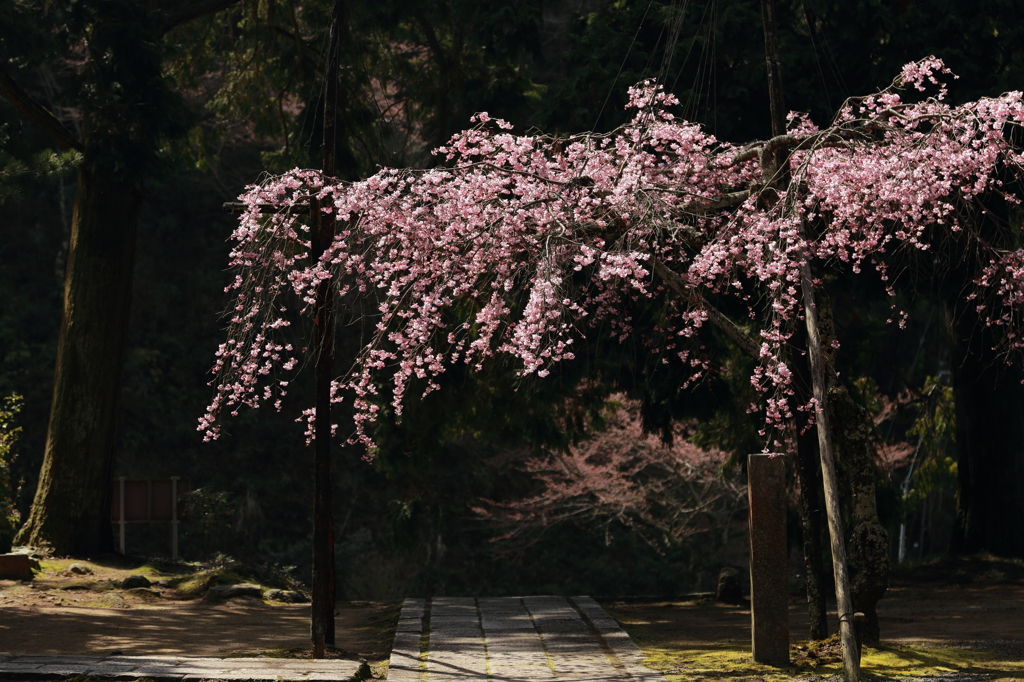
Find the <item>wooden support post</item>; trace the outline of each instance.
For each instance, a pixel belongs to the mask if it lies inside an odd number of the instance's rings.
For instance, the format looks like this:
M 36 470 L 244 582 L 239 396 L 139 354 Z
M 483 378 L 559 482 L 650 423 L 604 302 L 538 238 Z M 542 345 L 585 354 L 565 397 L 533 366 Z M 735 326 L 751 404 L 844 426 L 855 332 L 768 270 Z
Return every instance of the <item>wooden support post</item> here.
M 119 550 L 121 555 L 125 555 L 125 527 L 126 523 L 125 518 L 125 477 L 118 477 L 119 489 Z
M 777 666 L 786 666 L 789 662 L 789 635 L 786 518 L 786 488 L 785 459 L 782 455 L 752 454 L 748 456 L 748 488 L 749 510 L 752 652 L 754 662 Z
M 179 524 L 177 510 L 178 484 L 179 477 L 175 476 L 171 478 L 171 520 L 172 560 L 177 562 L 178 556 L 178 538 Z

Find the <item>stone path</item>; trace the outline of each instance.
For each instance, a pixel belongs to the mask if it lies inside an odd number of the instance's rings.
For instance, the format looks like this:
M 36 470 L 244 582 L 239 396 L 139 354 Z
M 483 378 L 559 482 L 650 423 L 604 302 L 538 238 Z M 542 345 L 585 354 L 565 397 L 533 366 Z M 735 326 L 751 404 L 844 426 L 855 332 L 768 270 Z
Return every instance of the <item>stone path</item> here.
M 407 599 L 403 606 L 391 655 L 388 682 L 627 682 L 664 682 L 664 677 L 642 665 L 643 654 L 610 616 L 591 597 L 524 597 L 483 599 L 463 598 Z
M 159 681 L 184 680 L 236 680 L 329 681 L 346 682 L 355 679 L 362 665 L 359 661 L 282 659 L 276 658 L 193 658 L 178 656 L 111 656 L 107 657 L 10 655 L 0 654 L 0 679 L 17 680 L 64 678 L 81 675 L 131 680 L 144 677 Z

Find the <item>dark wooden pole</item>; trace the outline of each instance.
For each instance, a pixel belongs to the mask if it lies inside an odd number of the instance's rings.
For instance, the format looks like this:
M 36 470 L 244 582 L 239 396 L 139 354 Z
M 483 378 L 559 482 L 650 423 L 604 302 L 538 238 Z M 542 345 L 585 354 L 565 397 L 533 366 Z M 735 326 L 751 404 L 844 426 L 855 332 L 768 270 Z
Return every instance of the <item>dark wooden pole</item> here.
M 772 133 L 774 137 L 785 133 L 786 123 L 785 119 L 786 115 L 783 93 L 781 70 L 781 64 L 779 56 L 778 39 L 774 0 L 762 0 L 761 6 L 764 30 L 765 49 Z
M 755 662 L 776 666 L 787 666 L 789 662 L 788 577 L 786 530 L 786 474 L 784 457 L 770 454 L 750 454 L 748 458 L 748 489 L 749 513 L 751 609 L 752 654 Z
M 842 521 L 839 505 L 838 483 L 834 461 L 830 422 L 827 407 L 827 391 L 826 364 L 823 356 L 811 266 L 808 258 L 801 268 L 801 285 L 808 339 L 808 347 L 819 449 L 822 471 L 839 615 L 841 644 L 846 682 L 858 682 L 860 675 L 860 664 L 853 619 L 854 617 Z M 774 0 L 761 0 L 764 27 L 766 56 L 773 136 L 785 133 L 785 117 Z M 766 160 L 774 166 L 769 174 L 775 179 L 786 161 Z M 807 241 L 806 227 L 801 230 L 801 236 Z
M 334 295 L 332 279 L 325 279 L 317 286 L 314 317 L 315 357 L 314 483 L 311 635 L 314 658 L 324 658 L 327 644 L 333 645 L 335 641 L 335 572 L 331 461 L 331 403 L 330 388 L 333 376 L 334 332 Z M 324 99 L 323 177 L 325 182 L 332 181 L 336 172 L 337 105 L 341 26 L 344 19 L 344 0 L 337 0 L 332 11 Z M 331 206 L 322 206 L 318 199 L 310 199 L 311 222 L 311 252 L 317 259 L 329 248 L 334 238 L 336 221 Z

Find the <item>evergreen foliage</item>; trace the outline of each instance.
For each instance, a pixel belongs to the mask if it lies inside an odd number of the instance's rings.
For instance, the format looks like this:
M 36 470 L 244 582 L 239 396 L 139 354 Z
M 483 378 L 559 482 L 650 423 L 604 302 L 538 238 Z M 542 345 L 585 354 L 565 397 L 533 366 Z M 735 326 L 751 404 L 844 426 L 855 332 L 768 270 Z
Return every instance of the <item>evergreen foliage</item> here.
M 266 170 L 275 172 L 316 164 L 320 120 L 318 69 L 329 1 L 259 0 L 176 27 L 158 44 L 107 27 L 98 37 L 116 58 L 101 91 L 88 92 L 73 56 L 82 30 L 97 24 L 100 11 L 131 20 L 134 3 L 50 3 L 0 0 L 0 60 L 36 98 L 49 104 L 70 127 L 81 126 L 85 102 L 102 136 L 129 129 L 124 139 L 106 138 L 96 163 L 108 163 L 128 177 L 145 179 L 115 476 L 187 476 L 202 486 L 254 501 L 261 514 L 252 514 L 245 533 L 230 533 L 221 551 L 308 566 L 309 451 L 295 444 L 304 427 L 278 415 L 243 416 L 220 443 L 201 445 L 193 421 L 209 397 L 208 356 L 220 340 L 228 237 L 234 221 L 218 208 Z M 534 485 L 522 473 L 485 465 L 503 447 L 565 448 L 590 434 L 575 415 L 599 413 L 610 393 L 622 389 L 641 401 L 640 412 L 650 430 L 670 432 L 673 419 L 696 419 L 695 443 L 740 454 L 760 449 L 756 420 L 749 417 L 751 361 L 714 333 L 707 336 L 708 351 L 725 370 L 690 393 L 679 393 L 679 378 L 646 361 L 631 341 L 619 346 L 595 331 L 592 355 L 541 382 L 519 383 L 509 366 L 482 376 L 449 375 L 442 392 L 409 409 L 402 424 L 381 421 L 377 463 L 370 468 L 355 451 L 337 455 L 338 551 L 352 597 L 398 590 L 367 574 L 401 564 L 410 593 L 573 589 L 593 593 L 682 591 L 698 584 L 694 547 L 659 556 L 621 529 L 606 540 L 572 525 L 551 532 L 530 551 L 494 562 L 488 531 L 467 513 L 477 497 L 528 494 Z M 767 135 L 768 122 L 759 10 L 753 0 L 629 1 L 558 2 L 396 2 L 360 3 L 353 12 L 350 64 L 343 72 L 341 171 L 348 179 L 371 175 L 378 165 L 429 166 L 428 151 L 482 110 L 556 134 L 622 123 L 625 86 L 655 76 L 680 96 L 688 115 L 720 138 L 739 143 Z M 1015 0 L 865 3 L 795 0 L 778 3 L 787 106 L 821 119 L 847 96 L 881 87 L 903 63 L 934 52 L 962 77 L 950 87 L 954 103 L 1021 87 L 1023 39 Z M 14 503 L 24 519 L 40 468 L 51 401 L 53 370 L 75 179 L 56 171 L 49 143 L 0 98 L 0 124 L 9 138 L 0 164 L 6 196 L 0 228 L 0 395 L 24 394 L 19 458 L 10 465 L 13 481 L 24 481 Z M 890 399 L 952 369 L 956 362 L 947 343 L 942 302 L 956 297 L 921 278 L 914 298 L 900 293 L 899 305 L 911 313 L 905 334 L 886 326 L 890 301 L 880 287 L 839 276 L 831 282 L 843 345 L 838 367 L 845 378 L 871 378 Z M 902 406 L 879 427 L 893 441 L 913 441 L 913 407 Z M 338 358 L 352 357 L 367 332 L 351 310 L 340 329 Z M 137 528 L 128 550 L 166 552 L 165 533 Z M 304 372 L 288 396 L 292 409 L 311 404 Z M 907 470 L 902 464 L 893 473 L 889 522 L 898 523 L 896 491 Z M 635 316 L 640 330 L 657 324 L 656 311 Z M 131 61 L 143 66 L 134 76 L 118 70 Z M 141 108 L 149 119 L 138 125 L 128 116 Z
M 14 425 L 16 418 L 22 407 L 22 398 L 15 393 L 6 397 L 0 409 L 0 554 L 10 551 L 14 531 L 19 520 L 19 515 L 13 503 L 15 497 L 11 474 L 11 466 L 17 456 L 13 449 L 22 430 Z

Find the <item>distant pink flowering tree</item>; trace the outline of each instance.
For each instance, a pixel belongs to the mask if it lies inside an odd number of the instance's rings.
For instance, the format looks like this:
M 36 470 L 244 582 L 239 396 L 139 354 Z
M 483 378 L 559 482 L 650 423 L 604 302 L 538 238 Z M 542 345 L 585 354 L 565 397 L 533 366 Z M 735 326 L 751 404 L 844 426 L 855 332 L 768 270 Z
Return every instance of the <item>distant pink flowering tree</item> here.
M 759 360 L 751 381 L 762 394 L 767 427 L 778 427 L 807 406 L 795 405 L 785 346 L 802 311 L 799 274 L 804 264 L 873 271 L 890 287 L 890 258 L 897 250 L 931 250 L 952 237 L 969 243 L 982 260 L 969 290 L 989 325 L 1000 328 L 1007 353 L 1024 348 L 1020 313 L 1024 298 L 1024 249 L 1018 248 L 1019 230 L 1000 221 L 1021 202 L 1013 190 L 1024 160 L 1018 144 L 1024 113 L 1020 91 L 957 106 L 946 104 L 942 61 L 932 58 L 908 64 L 890 88 L 845 102 L 829 125 L 820 129 L 804 116 L 792 115 L 789 134 L 737 148 L 668 112 L 676 99 L 648 81 L 630 89 L 631 123 L 606 134 L 588 133 L 566 137 L 511 134 L 511 124 L 478 113 L 476 124 L 436 151 L 448 165 L 427 170 L 386 168 L 366 180 L 325 184 L 319 172 L 296 170 L 249 188 L 233 253 L 235 303 L 226 341 L 217 352 L 214 400 L 199 426 L 209 439 L 217 436 L 220 412 L 279 402 L 300 356 L 288 331 L 290 300 L 310 312 L 318 282 L 331 277 L 340 296 L 358 295 L 377 306 L 376 329 L 349 372 L 333 382 L 333 400 L 353 399 L 356 417 L 354 438 L 373 448 L 368 426 L 388 400 L 399 416 L 410 388 L 423 396 L 438 388 L 437 378 L 456 362 L 478 367 L 499 355 L 516 357 L 523 375 L 546 376 L 554 364 L 573 359 L 575 345 L 592 325 L 602 324 L 622 339 L 635 331 L 627 310 L 634 302 L 670 296 L 675 309 L 643 342 L 664 359 L 675 353 L 689 368 L 691 382 L 712 368 L 695 337 L 709 321 L 723 329 Z M 312 195 L 335 207 L 339 222 L 335 241 L 319 260 L 311 261 L 304 205 Z M 742 327 L 727 320 L 711 302 L 744 307 L 749 317 Z M 933 94 L 904 101 L 902 87 Z M 775 445 L 766 429 L 766 448 Z
M 528 545 L 540 538 L 546 530 L 565 522 L 577 524 L 595 533 L 613 534 L 616 525 L 629 529 L 655 548 L 665 549 L 698 534 L 715 532 L 714 541 L 723 545 L 738 511 L 746 510 L 746 486 L 723 471 L 729 456 L 720 450 L 699 448 L 689 442 L 690 431 L 682 422 L 672 424 L 673 439 L 669 445 L 659 436 L 645 432 L 640 415 L 640 403 L 617 393 L 608 402 L 603 427 L 589 438 L 564 450 L 549 450 L 537 455 L 515 457 L 518 466 L 538 485 L 539 491 L 522 499 L 507 501 L 484 501 L 475 510 L 480 517 L 505 532 L 495 539 L 516 548 Z

